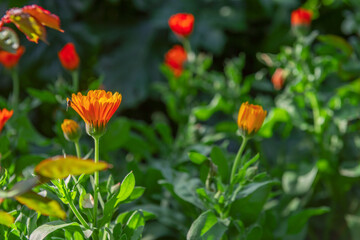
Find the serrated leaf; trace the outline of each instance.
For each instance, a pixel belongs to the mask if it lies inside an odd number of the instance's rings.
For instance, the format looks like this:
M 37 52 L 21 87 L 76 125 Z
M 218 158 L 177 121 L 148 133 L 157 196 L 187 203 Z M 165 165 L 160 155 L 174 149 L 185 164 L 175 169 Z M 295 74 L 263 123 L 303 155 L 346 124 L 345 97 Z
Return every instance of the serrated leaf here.
M 14 222 L 14 217 L 8 213 L 3 211 L 0 211 L 0 224 L 4 225 L 8 227 L 12 227 L 11 226 Z
M 52 28 L 61 32 L 65 32 L 60 28 L 60 20 L 58 16 L 49 12 L 49 11 L 37 5 L 33 4 L 33 5 L 26 6 L 22 8 L 22 11 L 29 14 L 33 17 L 39 22 L 43 25 L 48 27 Z
M 28 192 L 26 193 L 15 197 L 16 200 L 22 204 L 26 205 L 29 208 L 33 210 L 38 212 L 43 215 L 57 217 L 62 219 L 66 219 L 66 214 L 62 209 L 58 202 L 56 201 L 39 195 L 34 192 Z
M 45 42 L 46 42 L 46 31 L 44 26 L 33 17 L 29 14 L 24 12 L 20 9 L 12 9 L 8 11 L 9 19 L 11 22 L 15 24 L 17 28 L 21 31 L 27 36 L 28 40 L 37 43 L 39 39 Z
M 70 175 L 75 175 L 73 176 L 84 174 L 90 174 L 99 171 L 104 170 L 112 166 L 107 163 L 101 161 L 96 163 L 92 160 L 85 160 L 72 156 L 62 157 L 64 156 L 56 156 L 49 159 L 44 160 L 38 164 L 35 168 L 36 174 L 52 179 L 61 179 L 66 177 Z

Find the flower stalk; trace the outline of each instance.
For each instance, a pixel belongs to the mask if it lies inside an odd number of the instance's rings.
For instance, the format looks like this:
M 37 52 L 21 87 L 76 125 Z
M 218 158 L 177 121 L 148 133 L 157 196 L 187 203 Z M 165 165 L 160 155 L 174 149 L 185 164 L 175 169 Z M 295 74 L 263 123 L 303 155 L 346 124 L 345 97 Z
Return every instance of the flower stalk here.
M 231 179 L 230 183 L 232 183 L 234 181 L 238 168 L 242 166 L 243 165 L 242 156 L 244 150 L 248 139 L 247 137 L 242 137 L 243 140 L 241 145 L 236 156 L 235 161 L 233 165 L 231 175 Z
M 13 91 L 12 100 L 13 108 L 16 109 L 17 109 L 18 104 L 19 100 L 19 89 L 20 87 L 18 71 L 17 71 L 16 67 L 11 69 L 11 75 L 13 82 Z
M 94 174 L 94 211 L 93 209 L 94 217 L 93 219 L 94 223 L 94 227 L 98 226 L 97 225 L 97 214 L 98 204 L 99 198 L 98 200 L 99 188 L 99 173 L 97 170 Z M 94 142 L 95 151 L 94 154 L 95 155 L 94 158 L 95 163 L 98 163 L 99 161 L 99 141 L 100 137 L 98 136 L 93 136 Z

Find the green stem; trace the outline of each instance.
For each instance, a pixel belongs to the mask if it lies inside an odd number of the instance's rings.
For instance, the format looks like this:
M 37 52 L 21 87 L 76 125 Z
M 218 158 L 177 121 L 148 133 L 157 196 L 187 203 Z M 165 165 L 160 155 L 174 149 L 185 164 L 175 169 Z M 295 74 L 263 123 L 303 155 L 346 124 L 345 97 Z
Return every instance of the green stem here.
M 77 69 L 71 72 L 72 76 L 73 84 L 73 89 L 76 93 L 78 91 L 79 87 L 79 70 Z
M 314 93 L 312 92 L 307 92 L 307 95 L 310 102 L 311 108 L 312 106 L 313 116 L 314 126 L 314 130 L 316 134 L 320 134 L 321 132 L 321 126 L 319 121 L 320 119 L 320 109 L 318 101 Z
M 90 227 L 80 213 L 74 204 L 73 201 L 69 195 L 68 190 L 65 185 L 64 182 L 63 178 L 62 180 L 62 184 L 65 190 L 65 192 L 64 190 L 67 199 L 69 203 L 69 205 L 72 211 L 77 218 L 80 222 L 85 228 L 90 229 Z
M 231 183 L 233 182 L 238 168 L 243 164 L 241 160 L 242 158 L 242 154 L 245 148 L 245 146 L 248 140 L 247 137 L 243 137 L 243 140 L 238 152 L 236 156 L 234 164 L 232 169 L 231 178 Z
M 11 74 L 13 82 L 13 91 L 12 100 L 13 108 L 16 109 L 17 109 L 17 107 L 19 99 L 19 79 L 18 72 L 16 68 L 12 68 L 14 69 L 11 69 Z
M 187 54 L 187 61 L 189 62 L 193 62 L 195 60 L 194 53 L 191 48 L 190 41 L 186 38 L 182 38 L 181 40 L 183 44 L 185 50 Z
M 98 226 L 97 225 L 97 218 L 98 200 L 99 177 L 99 173 L 97 170 L 94 174 L 94 212 L 94 227 Z M 99 138 L 101 137 L 93 137 L 94 139 L 95 151 L 94 156 L 95 154 L 95 163 L 98 163 L 99 161 Z
M 81 150 L 79 145 L 79 141 L 76 141 L 74 142 L 76 150 L 77 158 L 81 158 Z

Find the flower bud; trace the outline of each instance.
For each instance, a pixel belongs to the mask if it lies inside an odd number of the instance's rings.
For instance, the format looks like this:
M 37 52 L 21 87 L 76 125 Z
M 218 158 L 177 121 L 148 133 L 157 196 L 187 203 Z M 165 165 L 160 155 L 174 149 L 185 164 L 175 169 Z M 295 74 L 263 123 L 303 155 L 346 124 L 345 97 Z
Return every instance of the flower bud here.
M 285 71 L 281 68 L 277 68 L 273 75 L 271 80 L 275 89 L 278 90 L 282 89 L 283 86 L 285 81 Z
M 267 111 L 264 111 L 262 107 L 258 105 L 248 104 L 248 102 L 246 102 L 241 105 L 238 116 L 238 121 L 237 121 L 239 129 L 241 133 L 244 137 L 247 136 L 251 136 L 256 133 L 260 129 L 267 114 Z
M 192 32 L 194 24 L 194 17 L 192 14 L 184 13 L 177 13 L 179 14 L 172 15 L 169 19 L 168 23 L 170 28 L 176 35 L 181 37 L 185 37 L 189 36 Z
M 0 50 L 0 63 L 5 67 L 8 69 L 10 69 L 14 67 L 18 64 L 18 62 L 25 51 L 25 47 L 21 46 L 17 49 L 16 53 L 11 53 L 4 50 Z
M 175 45 L 173 48 L 168 51 L 165 55 L 165 65 L 167 65 L 173 72 L 176 77 L 178 77 L 182 74 L 183 68 L 183 66 L 187 59 L 187 54 L 182 46 L 178 45 Z
M 61 125 L 62 130 L 64 134 L 64 137 L 69 141 L 75 142 L 79 140 L 81 136 L 81 129 L 77 122 L 73 120 L 68 119 L 64 119 L 63 123 Z
M 68 43 L 58 52 L 58 56 L 63 67 L 68 70 L 71 71 L 75 70 L 78 68 L 80 60 L 79 61 L 79 57 L 75 49 L 75 47 L 73 43 Z

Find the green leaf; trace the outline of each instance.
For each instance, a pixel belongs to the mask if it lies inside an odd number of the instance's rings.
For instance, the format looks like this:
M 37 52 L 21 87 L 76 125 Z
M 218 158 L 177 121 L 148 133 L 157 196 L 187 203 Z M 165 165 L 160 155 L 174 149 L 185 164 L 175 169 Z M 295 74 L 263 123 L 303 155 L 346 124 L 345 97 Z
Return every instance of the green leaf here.
M 125 202 L 126 203 L 133 201 L 141 197 L 143 194 L 145 190 L 145 188 L 143 187 L 135 187 L 132 192 L 130 196 L 129 196 Z
M 145 220 L 141 211 L 135 211 L 131 216 L 125 226 L 123 233 L 126 234 L 128 240 L 137 240 L 141 238 L 142 232 L 144 228 L 145 222 Z
M 301 173 L 297 173 L 292 171 L 288 171 L 284 172 L 283 176 L 282 181 L 283 188 L 285 193 L 295 195 L 301 195 L 306 193 L 310 190 L 318 171 L 317 166 L 313 166 L 312 168 L 305 170 L 305 172 Z
M 52 179 L 61 179 L 66 177 L 70 175 L 75 175 L 73 176 L 84 174 L 90 174 L 99 171 L 104 170 L 112 166 L 107 163 L 101 161 L 96 163 L 92 160 L 85 160 L 72 156 L 62 157 L 64 156 L 57 156 L 52 158 L 44 160 L 38 164 L 35 168 L 35 172 L 39 175 Z
M 207 211 L 202 213 L 192 224 L 187 234 L 186 240 L 204 240 L 208 239 L 215 240 L 220 240 L 227 229 L 227 226 L 216 217 L 214 213 L 210 210 Z
M 0 211 L 0 224 L 4 225 L 8 227 L 12 227 L 11 226 L 14 222 L 14 217 L 8 213 L 3 211 Z
M 219 147 L 215 146 L 216 147 L 213 147 L 211 152 L 210 155 L 212 161 L 218 168 L 218 170 L 223 182 L 226 183 L 228 182 L 229 176 L 229 167 L 228 162 L 223 152 Z
M 82 234 L 87 238 L 91 237 L 92 231 L 90 230 L 86 230 L 83 232 L 79 224 L 75 222 L 69 223 L 68 223 L 61 221 L 52 221 L 54 222 L 49 222 L 38 227 L 30 236 L 30 240 L 41 240 L 45 238 L 51 233 L 56 231 L 60 229 L 64 229 L 76 231 Z
M 340 49 L 346 56 L 350 56 L 352 54 L 353 50 L 352 46 L 344 39 L 341 37 L 334 35 L 320 35 L 319 37 L 318 35 L 318 40 L 333 47 Z
M 130 172 L 123 180 L 120 186 L 120 190 L 118 195 L 117 196 L 117 202 L 121 202 L 126 200 L 132 193 L 134 189 L 135 185 L 135 178 L 133 172 Z
M 226 113 L 230 113 L 232 110 L 233 106 L 224 100 L 224 99 L 221 95 L 217 94 L 216 94 L 212 100 L 209 105 L 197 107 L 193 109 L 193 112 L 197 119 L 204 121 L 208 120 L 214 113 L 218 111 L 222 111 Z
M 318 208 L 313 208 L 304 210 L 293 215 L 289 217 L 287 231 L 288 234 L 296 234 L 300 232 L 305 226 L 307 224 L 310 217 L 324 214 L 330 211 L 331 210 L 327 207 L 322 207 Z
M 19 195 L 23 194 L 29 191 L 38 184 L 40 183 L 40 181 L 39 177 L 36 176 L 36 177 L 21 181 L 17 183 L 8 191 L 1 191 L 0 189 L 0 198 L 10 198 L 15 197 Z
M 193 151 L 192 151 L 188 153 L 188 155 L 191 161 L 196 164 L 200 165 L 201 164 L 208 159 L 207 157 L 197 152 Z
M 264 137 L 268 138 L 272 137 L 274 130 L 273 130 L 276 123 L 281 122 L 287 123 L 286 124 L 286 131 L 289 132 L 292 128 L 290 117 L 289 113 L 284 109 L 278 108 L 273 108 L 266 119 L 263 125 L 260 129 L 258 133 L 260 135 Z
M 123 146 L 128 140 L 129 138 L 131 125 L 128 119 L 124 118 L 120 118 L 113 121 L 107 126 L 107 129 L 106 134 L 103 135 L 100 142 L 100 148 L 101 148 L 103 152 L 108 152 L 116 150 Z
M 53 103 L 53 104 L 57 103 L 57 100 L 54 94 L 54 93 L 51 92 L 47 90 L 41 90 L 32 88 L 28 88 L 27 90 L 29 94 L 33 97 L 38 99 L 43 103 Z
M 29 208 L 33 210 L 38 212 L 43 215 L 57 217 L 62 219 L 66 219 L 66 214 L 62 209 L 58 202 L 56 201 L 39 195 L 34 192 L 28 192 L 26 193 L 15 197 L 16 200 L 22 204 L 26 205 Z

